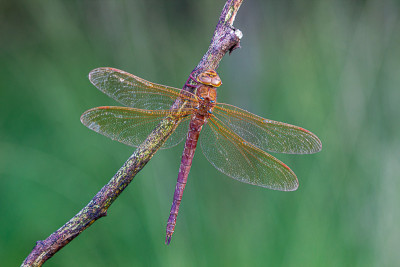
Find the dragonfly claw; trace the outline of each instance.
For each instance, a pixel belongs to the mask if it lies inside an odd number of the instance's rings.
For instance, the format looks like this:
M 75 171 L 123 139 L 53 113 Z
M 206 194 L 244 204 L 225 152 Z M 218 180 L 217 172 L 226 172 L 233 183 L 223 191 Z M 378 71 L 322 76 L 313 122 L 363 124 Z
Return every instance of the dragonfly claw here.
M 196 79 L 192 74 L 191 72 L 189 76 L 189 77 L 186 82 L 185 85 L 185 86 L 193 88 L 196 88 L 197 86 L 198 85 L 193 85 L 188 82 L 191 80 L 197 83 L 198 83 Z

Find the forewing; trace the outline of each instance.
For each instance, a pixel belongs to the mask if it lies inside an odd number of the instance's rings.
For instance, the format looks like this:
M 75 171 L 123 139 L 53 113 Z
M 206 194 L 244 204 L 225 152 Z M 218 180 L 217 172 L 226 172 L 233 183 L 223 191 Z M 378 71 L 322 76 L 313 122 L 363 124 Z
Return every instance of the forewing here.
M 208 122 L 204 127 L 200 135 L 200 145 L 204 154 L 213 166 L 223 173 L 239 181 L 246 183 L 281 191 L 289 191 L 296 190 L 298 186 L 297 177 L 290 168 L 276 158 L 245 141 L 239 136 L 232 132 L 214 119 L 210 118 Z
M 262 118 L 247 111 L 231 105 L 220 103 L 218 103 L 213 110 L 214 115 L 219 124 L 234 132 L 246 141 L 263 150 L 272 152 L 296 154 L 308 154 L 317 152 L 321 150 L 322 146 L 321 142 L 317 136 L 311 132 L 300 127 L 280 122 L 270 120 Z
M 176 88 L 153 83 L 131 74 L 118 69 L 102 67 L 92 70 L 89 75 L 89 79 L 98 89 L 117 101 L 126 106 L 140 109 L 157 110 L 164 110 L 169 109 L 177 98 L 181 97 L 189 101 L 195 101 L 195 96 L 185 91 L 185 96 L 179 93 L 182 90 Z
M 112 139 L 128 145 L 136 147 L 142 143 L 161 120 L 167 116 L 171 115 L 172 111 L 166 110 L 145 110 L 126 107 L 110 107 L 97 107 L 84 112 L 81 117 L 81 122 L 90 129 Z M 172 135 L 167 139 L 162 148 L 168 148 L 176 145 L 184 139 L 188 128 L 189 112 L 181 111 L 182 120 Z

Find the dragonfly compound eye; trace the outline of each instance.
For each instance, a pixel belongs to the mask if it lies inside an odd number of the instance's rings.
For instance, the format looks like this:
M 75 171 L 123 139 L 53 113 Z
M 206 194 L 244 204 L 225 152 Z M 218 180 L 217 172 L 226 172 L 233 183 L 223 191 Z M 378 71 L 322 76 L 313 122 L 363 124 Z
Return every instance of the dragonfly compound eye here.
M 210 85 L 211 84 L 211 80 L 212 80 L 210 76 L 209 77 L 206 73 L 202 73 L 197 77 L 199 78 L 197 78 L 199 82 L 206 85 Z
M 217 77 L 212 78 L 211 85 L 215 87 L 219 87 L 222 83 L 220 78 L 218 77 L 220 76 L 215 76 Z
M 215 70 L 210 69 L 210 70 L 205 71 L 204 73 L 209 76 L 212 77 L 218 76 L 218 75 Z

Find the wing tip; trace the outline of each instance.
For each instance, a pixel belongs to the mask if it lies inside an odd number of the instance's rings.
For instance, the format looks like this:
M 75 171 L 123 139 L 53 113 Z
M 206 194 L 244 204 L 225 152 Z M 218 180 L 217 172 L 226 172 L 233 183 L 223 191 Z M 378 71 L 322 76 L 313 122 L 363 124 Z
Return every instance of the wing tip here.
M 304 128 L 300 127 L 298 127 L 299 130 L 304 132 L 309 135 L 311 139 L 312 145 L 311 149 L 307 150 L 308 154 L 311 154 L 319 152 L 322 150 L 322 143 L 320 139 L 319 139 L 317 135 L 310 131 Z M 304 154 L 306 154 L 305 152 Z
M 86 118 L 87 114 L 92 110 L 90 109 L 88 110 L 87 110 L 81 114 L 83 115 L 80 116 L 80 120 L 82 124 L 86 126 Z
M 98 74 L 103 68 L 101 67 L 99 68 L 94 69 L 89 72 L 88 78 L 91 83 L 96 86 L 96 78 Z
M 296 177 L 296 182 L 294 186 L 292 187 L 290 187 L 283 191 L 289 192 L 296 191 L 298 189 L 299 185 L 297 178 Z
M 88 77 L 92 84 L 96 86 L 96 78 L 100 75 L 98 74 L 102 74 L 106 72 L 110 73 L 113 72 L 122 72 L 126 73 L 123 71 L 115 68 L 109 67 L 99 67 L 94 69 L 89 72 Z
M 296 174 L 290 168 L 290 167 L 285 164 L 286 163 L 281 162 L 282 166 L 286 168 L 289 173 L 289 175 L 287 176 L 285 175 L 287 179 L 286 181 L 289 183 L 285 184 L 290 186 L 284 186 L 282 191 L 295 191 L 297 190 L 299 186 L 299 182 Z
M 313 147 L 314 149 L 310 152 L 312 153 L 316 153 L 321 151 L 322 149 L 322 141 L 314 134 L 310 132 L 315 144 Z
M 88 127 L 89 127 L 88 124 L 88 120 L 87 116 L 91 113 L 98 110 L 106 109 L 110 109 L 112 107 L 108 106 L 99 106 L 101 107 L 96 107 L 89 109 L 82 113 L 82 116 L 81 114 L 80 119 L 81 123 Z
M 322 142 L 318 137 L 318 136 L 311 132 L 303 128 L 299 128 L 304 132 L 307 133 L 308 137 L 305 139 L 308 141 L 306 146 L 305 144 L 304 147 L 299 149 L 300 150 L 289 151 L 288 154 L 312 154 L 320 152 L 322 149 Z
M 296 176 L 294 176 L 295 178 L 296 179 L 289 184 L 281 184 L 273 186 L 274 185 L 263 185 L 250 183 L 250 184 L 262 187 L 273 190 L 277 191 L 288 192 L 296 191 L 298 189 L 299 185 L 299 184 L 298 180 Z

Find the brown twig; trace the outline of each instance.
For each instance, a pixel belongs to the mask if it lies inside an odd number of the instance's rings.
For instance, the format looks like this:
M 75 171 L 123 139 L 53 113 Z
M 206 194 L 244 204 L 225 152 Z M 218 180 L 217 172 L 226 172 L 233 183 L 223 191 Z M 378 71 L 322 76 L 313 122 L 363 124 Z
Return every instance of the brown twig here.
M 97 220 L 107 214 L 107 210 L 114 201 L 132 180 L 137 173 L 142 169 L 171 134 L 175 130 L 177 123 L 169 118 L 165 118 L 158 125 L 119 170 L 109 182 L 109 183 L 102 188 L 84 208 L 64 225 L 44 240 L 36 242 L 36 245 L 21 266 L 40 266 Z M 210 45 L 208 50 L 194 70 L 194 76 L 205 69 L 217 69 L 219 63 L 222 58 L 227 52 L 231 52 L 240 45 L 241 32 L 233 28 L 234 19 L 243 0 L 228 0 L 223 8 Z M 183 90 L 189 91 L 194 89 L 188 86 L 184 86 Z M 174 105 L 179 105 L 177 101 Z

